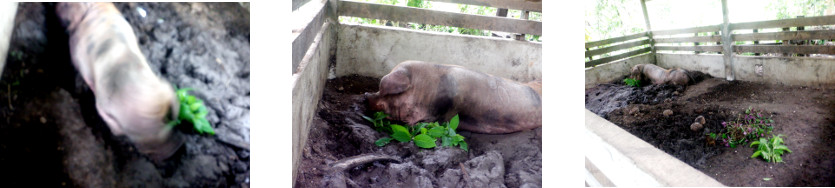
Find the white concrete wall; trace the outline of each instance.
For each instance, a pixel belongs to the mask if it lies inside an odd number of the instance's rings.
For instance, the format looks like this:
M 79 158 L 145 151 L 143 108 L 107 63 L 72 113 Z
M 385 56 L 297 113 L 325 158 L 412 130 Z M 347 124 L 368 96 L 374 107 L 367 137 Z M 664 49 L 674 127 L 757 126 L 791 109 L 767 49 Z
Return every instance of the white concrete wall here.
M 297 169 L 300 162 L 301 155 L 301 151 L 305 146 L 308 136 L 312 119 L 316 112 L 318 103 L 321 98 L 326 79 L 330 61 L 335 45 L 336 30 L 334 26 L 328 22 L 323 24 L 319 35 L 315 38 L 313 42 L 299 66 L 303 67 L 298 73 L 293 74 L 292 103 L 292 136 L 293 142 L 292 151 L 293 155 L 292 160 L 293 180 L 295 183 Z
M 542 50 L 541 44 L 537 43 L 490 37 L 465 36 L 440 33 L 409 30 L 397 28 L 340 24 L 338 35 L 336 65 L 334 69 L 335 77 L 353 74 L 374 77 L 381 77 L 387 74 L 398 64 L 407 60 L 417 60 L 445 64 L 455 64 L 486 73 L 522 82 L 534 80 L 541 80 Z
M 736 80 L 793 85 L 835 84 L 835 59 L 822 57 L 791 57 L 733 56 L 735 78 Z M 658 65 L 665 68 L 677 67 L 689 70 L 695 70 L 707 73 L 714 77 L 725 78 L 723 59 L 721 55 L 711 54 L 701 54 L 697 55 L 689 54 L 667 54 L 659 53 L 657 56 Z M 757 73 L 757 66 L 761 66 L 761 73 Z
M 657 53 L 656 57 L 658 66 L 665 68 L 680 68 L 688 70 L 694 70 L 706 73 L 714 77 L 723 78 L 725 77 L 725 67 L 722 55 L 714 54 L 701 54 L 697 55 L 691 54 L 673 54 Z
M 620 78 L 626 76 L 630 74 L 631 67 L 638 64 L 649 64 L 652 60 L 652 53 L 648 53 L 643 55 L 633 57 L 604 64 L 599 65 L 592 68 L 586 68 L 585 73 L 585 88 L 587 89 L 595 86 L 602 83 L 608 83 Z

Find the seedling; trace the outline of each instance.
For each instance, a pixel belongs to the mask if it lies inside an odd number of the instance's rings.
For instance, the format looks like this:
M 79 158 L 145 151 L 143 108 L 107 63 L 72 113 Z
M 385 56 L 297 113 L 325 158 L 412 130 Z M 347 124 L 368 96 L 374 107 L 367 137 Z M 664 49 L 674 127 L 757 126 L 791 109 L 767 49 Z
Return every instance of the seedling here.
M 388 116 L 382 112 L 376 112 L 374 118 L 363 116 L 363 118 L 373 123 L 376 130 L 390 134 L 390 137 L 385 137 L 378 139 L 374 144 L 381 147 L 394 140 L 402 142 L 408 142 L 414 140 L 415 145 L 422 148 L 434 148 L 438 146 L 437 142 L 439 138 L 441 141 L 441 146 L 450 147 L 456 146 L 468 152 L 468 145 L 464 140 L 465 138 L 455 132 L 459 123 L 459 119 L 458 115 L 454 116 L 450 121 L 440 124 L 436 122 L 429 123 L 421 122 L 409 128 L 396 124 L 392 124 L 382 119 Z
M 639 82 L 640 81 L 630 78 L 625 78 L 623 82 L 627 85 L 634 87 L 640 87 Z
M 169 126 L 174 126 L 180 124 L 182 120 L 188 121 L 194 126 L 194 130 L 201 134 L 205 134 L 214 135 L 215 133 L 211 126 L 211 125 L 205 117 L 209 113 L 204 105 L 202 100 L 196 98 L 195 96 L 188 94 L 188 91 L 193 89 L 191 88 L 183 88 L 176 91 L 178 99 L 180 103 L 180 108 L 178 118 L 169 122 Z
M 793 152 L 786 147 L 788 146 L 783 145 L 783 140 L 779 137 L 783 135 L 777 135 L 767 140 L 764 138 L 760 138 L 760 140 L 752 142 L 750 146 L 758 145 L 757 151 L 750 157 L 753 158 L 760 156 L 767 161 L 776 163 L 779 162 L 783 162 L 781 156 L 786 151 L 790 153 Z
M 749 107 L 741 117 L 737 117 L 736 120 L 728 122 L 722 122 L 723 128 L 720 133 L 710 133 L 709 136 L 716 141 L 721 141 L 726 146 L 734 148 L 738 145 L 742 145 L 750 141 L 757 140 L 772 133 L 773 127 L 773 120 L 769 117 L 765 117 L 761 111 L 758 111 Z

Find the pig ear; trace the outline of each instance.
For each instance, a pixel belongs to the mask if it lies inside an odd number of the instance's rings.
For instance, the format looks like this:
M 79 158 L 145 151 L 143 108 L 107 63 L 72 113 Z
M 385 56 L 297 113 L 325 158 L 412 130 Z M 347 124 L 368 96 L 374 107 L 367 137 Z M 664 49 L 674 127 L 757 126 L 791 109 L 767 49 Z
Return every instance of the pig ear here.
M 389 74 L 385 76 L 381 79 L 380 86 L 380 95 L 398 94 L 403 92 L 407 90 L 410 86 L 410 79 L 406 70 L 400 69 Z

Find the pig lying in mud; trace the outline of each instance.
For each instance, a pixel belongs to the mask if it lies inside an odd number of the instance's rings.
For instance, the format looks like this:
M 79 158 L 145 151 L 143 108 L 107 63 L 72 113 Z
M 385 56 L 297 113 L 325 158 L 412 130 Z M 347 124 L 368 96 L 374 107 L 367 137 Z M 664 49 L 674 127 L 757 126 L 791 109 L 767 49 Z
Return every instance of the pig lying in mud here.
M 369 108 L 374 111 L 383 111 L 389 115 L 391 119 L 403 121 L 411 125 L 421 122 L 447 121 L 457 114 L 460 118 L 459 129 L 480 133 L 496 134 L 509 133 L 541 127 L 541 81 L 522 84 L 514 81 L 467 69 L 460 66 L 435 64 L 417 61 L 405 61 L 396 66 L 390 73 L 381 79 L 378 92 L 371 94 L 366 92 Z
M 675 68 L 668 70 L 652 64 L 639 64 L 632 67 L 631 72 L 631 78 L 635 79 L 639 81 L 649 81 L 653 84 L 667 84 L 685 86 L 694 83 L 694 79 L 690 72 L 686 70 L 678 68 Z
M 173 132 L 172 127 L 165 124 L 177 116 L 179 104 L 171 85 L 157 76 L 150 68 L 138 46 L 136 38 L 130 25 L 112 3 L 57 3 L 56 11 L 69 36 L 69 46 L 73 64 L 94 94 L 98 113 L 107 124 L 114 135 L 126 135 L 139 151 L 156 160 L 160 160 L 170 157 L 182 144 L 182 140 L 177 136 L 172 136 Z

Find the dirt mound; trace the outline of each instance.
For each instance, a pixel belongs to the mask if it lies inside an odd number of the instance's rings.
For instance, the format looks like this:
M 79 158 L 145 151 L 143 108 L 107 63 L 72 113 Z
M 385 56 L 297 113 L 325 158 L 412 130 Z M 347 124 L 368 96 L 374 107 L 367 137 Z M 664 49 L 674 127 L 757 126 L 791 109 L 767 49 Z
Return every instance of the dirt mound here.
M 304 149 L 296 183 L 298 187 L 348 186 L 357 187 L 390 187 L 394 186 L 425 187 L 519 187 L 523 185 L 533 187 L 540 187 L 542 179 L 541 172 L 541 128 L 516 133 L 501 135 L 489 135 L 472 133 L 464 131 L 460 132 L 470 146 L 469 153 L 457 148 L 448 148 L 420 149 L 412 143 L 401 143 L 394 141 L 383 147 L 375 146 L 374 141 L 387 135 L 374 131 L 369 122 L 360 117 L 364 114 L 368 115 L 373 112 L 366 112 L 363 92 L 377 92 L 379 79 L 355 76 L 334 78 L 327 81 L 318 112 L 314 117 L 309 139 Z M 358 165 L 341 174 L 330 172 L 330 165 L 341 159 L 368 154 L 391 156 L 401 159 L 401 162 L 377 161 Z
M 586 90 L 585 97 L 585 105 L 587 109 L 600 116 L 606 118 L 608 113 L 616 109 L 625 107 L 630 104 L 657 104 L 663 102 L 668 99 L 673 100 L 686 90 L 684 86 L 669 85 L 665 84 L 661 85 L 648 85 L 640 87 L 634 87 L 626 85 L 622 82 L 616 82 L 600 85 Z

